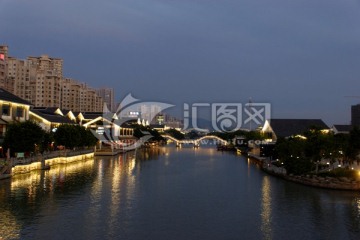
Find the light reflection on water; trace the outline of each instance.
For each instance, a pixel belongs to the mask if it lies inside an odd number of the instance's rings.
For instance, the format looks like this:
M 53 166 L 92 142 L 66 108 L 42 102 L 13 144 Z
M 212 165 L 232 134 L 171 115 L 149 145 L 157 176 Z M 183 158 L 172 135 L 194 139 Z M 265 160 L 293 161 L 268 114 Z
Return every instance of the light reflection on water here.
M 261 218 L 262 222 L 261 229 L 263 233 L 263 239 L 270 240 L 272 239 L 272 233 L 271 220 L 272 222 L 271 215 L 272 208 L 271 195 L 271 183 L 269 179 L 269 176 L 265 176 L 263 179 L 262 190 L 262 204 L 261 202 L 262 209 Z
M 200 149 L 163 147 L 159 148 L 139 150 L 114 157 L 100 157 L 86 161 L 54 166 L 49 171 L 39 171 L 15 176 L 11 179 L 0 181 L 0 236 L 4 239 L 197 239 L 283 239 L 289 238 L 294 239 L 360 239 L 360 193 L 333 191 L 312 188 L 284 181 L 265 174 L 251 161 L 231 153 L 219 152 L 212 148 L 199 147 Z
M 3 210 L 0 215 L 1 219 L 0 230 L 0 239 L 19 239 L 20 235 L 21 227 L 17 222 L 16 218 L 11 212 L 7 210 Z

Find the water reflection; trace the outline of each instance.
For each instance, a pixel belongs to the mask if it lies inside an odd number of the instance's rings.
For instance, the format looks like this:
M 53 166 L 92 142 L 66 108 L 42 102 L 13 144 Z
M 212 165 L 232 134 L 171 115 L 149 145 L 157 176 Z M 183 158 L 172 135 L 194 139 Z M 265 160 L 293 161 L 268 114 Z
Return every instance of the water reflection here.
M 156 148 L 146 148 L 140 149 L 134 152 L 133 153 L 136 160 L 139 161 L 158 160 L 161 155 L 165 155 L 168 156 L 170 151 L 170 149 L 168 148 L 160 148 L 154 147 Z
M 261 226 L 261 230 L 263 234 L 263 238 L 267 240 L 271 240 L 272 238 L 272 231 L 271 222 L 272 218 L 271 216 L 272 208 L 271 189 L 271 185 L 270 181 L 269 176 L 265 176 L 263 179 L 262 186 L 261 207 L 261 222 L 262 220 Z
M 92 216 L 92 217 L 86 220 L 86 224 L 89 229 L 94 229 L 99 225 L 104 225 L 103 221 L 106 221 L 106 232 L 110 235 L 115 235 L 119 225 L 118 221 L 121 216 L 130 216 L 132 211 L 137 210 L 137 202 L 138 194 L 136 187 L 137 183 L 136 180 L 140 170 L 141 170 L 141 163 L 158 159 L 160 155 L 166 154 L 166 151 L 161 150 L 158 148 L 151 148 L 149 149 L 141 149 L 112 157 L 96 157 L 94 161 L 97 166 L 97 180 L 93 182 L 91 189 L 91 204 L 87 210 L 87 215 Z M 122 227 L 126 229 L 124 223 L 128 224 L 129 220 L 122 222 Z M 108 212 L 108 216 L 104 219 L 104 212 Z
M 121 204 L 120 192 L 121 190 L 120 186 L 121 176 L 121 172 L 122 156 L 121 156 L 115 161 L 113 161 L 113 163 L 112 170 L 113 168 L 111 183 L 111 198 L 110 211 L 110 215 L 108 221 L 109 231 L 111 234 L 114 233 L 115 224 L 119 208 Z
M 94 164 L 94 160 L 88 160 L 86 161 L 76 162 L 69 164 L 63 164 L 52 166 L 50 170 L 46 171 L 33 171 L 29 173 L 17 175 L 13 176 L 11 179 L 0 181 L 0 187 L 1 191 L 0 198 L 0 231 L 2 239 L 17 239 L 22 229 L 37 220 L 36 216 L 39 216 L 42 209 L 49 210 L 44 208 L 47 204 L 52 204 L 54 196 L 59 197 L 58 192 L 67 191 L 65 192 L 77 191 L 80 187 L 81 189 L 83 181 L 75 181 L 76 176 L 84 176 L 88 172 L 92 170 Z
M 219 239 L 287 239 L 290 235 L 292 239 L 324 239 L 339 238 L 360 239 L 360 194 L 351 192 L 337 192 L 311 188 L 283 181 L 265 174 L 250 160 L 228 153 L 218 152 L 214 149 L 203 147 L 197 149 L 187 148 L 178 149 L 169 147 L 141 149 L 112 157 L 97 157 L 91 160 L 55 166 L 48 171 L 41 171 L 20 175 L 0 182 L 0 236 L 4 239 L 49 239 L 53 236 L 74 239 Z
M 0 211 L 1 220 L 0 229 L 0 239 L 17 239 L 20 237 L 21 225 L 18 223 L 16 218 L 10 211 L 6 210 L 1 210 L 3 211 Z

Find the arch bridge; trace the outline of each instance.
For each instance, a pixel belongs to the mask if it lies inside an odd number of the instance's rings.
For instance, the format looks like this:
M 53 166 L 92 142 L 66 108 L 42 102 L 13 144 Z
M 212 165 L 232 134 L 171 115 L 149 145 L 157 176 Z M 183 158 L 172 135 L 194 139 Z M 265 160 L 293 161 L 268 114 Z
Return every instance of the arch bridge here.
M 217 136 L 213 135 L 207 135 L 197 139 L 186 139 L 180 140 L 173 137 L 167 134 L 161 135 L 161 136 L 167 139 L 171 140 L 176 143 L 177 147 L 178 146 L 185 144 L 193 144 L 195 148 L 196 147 L 200 146 L 201 143 L 205 143 L 206 140 L 208 140 L 212 139 L 216 141 L 217 144 L 213 144 L 216 145 L 219 143 L 223 144 L 224 145 L 228 145 L 228 141 L 225 140 Z M 207 141 L 206 144 L 210 143 Z

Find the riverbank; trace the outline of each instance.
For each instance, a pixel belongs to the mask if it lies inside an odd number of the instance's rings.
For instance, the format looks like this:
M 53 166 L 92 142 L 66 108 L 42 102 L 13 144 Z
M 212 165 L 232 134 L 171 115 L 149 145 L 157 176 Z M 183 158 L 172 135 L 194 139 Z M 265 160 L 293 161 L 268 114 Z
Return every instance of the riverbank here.
M 10 161 L 12 166 L 10 172 L 11 173 L 4 173 L 0 174 L 0 180 L 9 178 L 15 175 L 20 174 L 28 173 L 35 170 L 44 170 L 48 169 L 52 166 L 59 164 L 64 164 L 89 159 L 94 157 L 94 150 L 82 150 L 80 151 L 68 152 L 56 154 L 51 155 L 51 158 L 49 155 L 39 156 L 34 162 L 32 158 L 31 161 L 23 161 L 20 165 L 17 159 L 11 159 Z
M 340 178 L 328 177 L 321 177 L 314 175 L 296 176 L 291 174 L 287 174 L 285 168 L 277 167 L 266 162 L 266 159 L 258 156 L 253 155 L 249 155 L 250 158 L 256 161 L 256 162 L 260 167 L 263 171 L 269 174 L 283 179 L 289 181 L 313 187 L 337 190 L 341 190 L 360 191 L 360 180 L 355 181 L 344 177 Z

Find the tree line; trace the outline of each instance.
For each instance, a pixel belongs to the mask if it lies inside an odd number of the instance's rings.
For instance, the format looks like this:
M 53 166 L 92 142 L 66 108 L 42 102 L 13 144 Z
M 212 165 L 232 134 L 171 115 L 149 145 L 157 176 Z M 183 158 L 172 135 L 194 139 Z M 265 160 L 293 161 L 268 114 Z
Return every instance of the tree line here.
M 320 160 L 324 159 L 328 159 L 330 164 L 339 161 L 343 164 L 347 163 L 351 164 L 355 161 L 359 162 L 360 144 L 360 131 L 358 128 L 354 128 L 349 134 L 333 134 L 332 132 L 324 133 L 318 129 L 314 128 L 305 132 L 302 137 L 281 138 L 277 140 L 274 151 L 273 159 L 279 159 L 288 173 L 299 175 L 315 171 Z
M 15 156 L 15 153 L 19 152 L 30 153 L 39 152 L 41 153 L 45 151 L 56 150 L 56 146 L 62 146 L 68 149 L 73 149 L 79 147 L 91 147 L 95 145 L 98 139 L 92 134 L 90 130 L 78 125 L 64 124 L 57 127 L 55 132 L 48 132 L 44 130 L 35 122 L 29 120 L 24 122 L 15 122 L 7 125 L 7 129 L 2 146 L 4 154 L 9 148 L 11 156 Z

